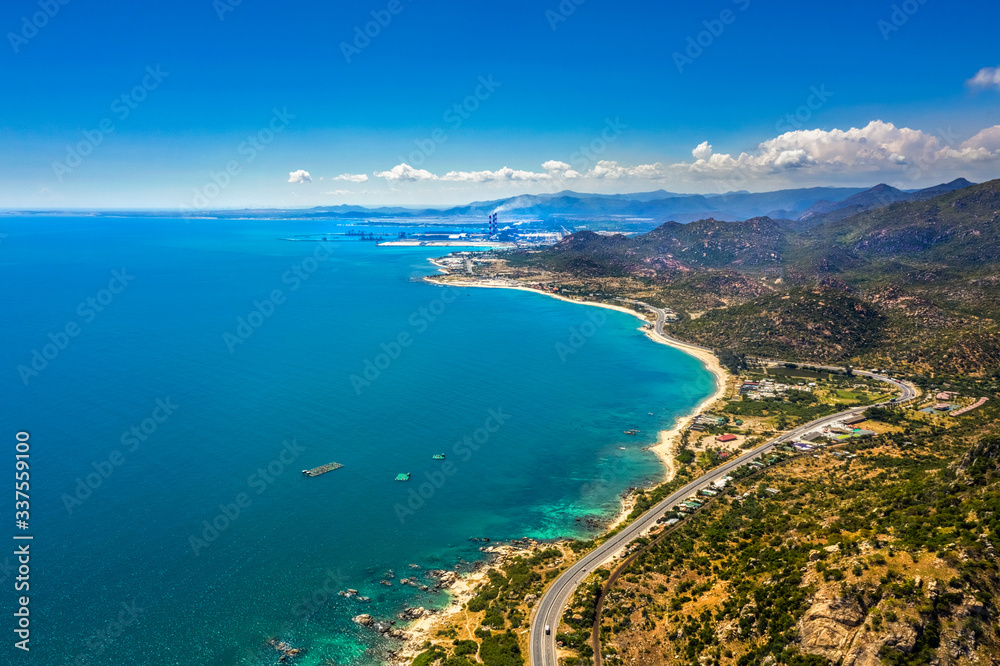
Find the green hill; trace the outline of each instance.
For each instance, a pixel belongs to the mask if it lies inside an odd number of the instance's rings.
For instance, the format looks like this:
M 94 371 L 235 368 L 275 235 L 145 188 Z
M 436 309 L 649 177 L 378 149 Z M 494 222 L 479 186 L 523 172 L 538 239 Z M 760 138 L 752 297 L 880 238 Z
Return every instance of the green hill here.
M 918 372 L 941 370 L 991 374 L 997 370 L 1000 353 L 997 318 L 1000 310 L 1000 179 L 932 196 L 938 189 L 947 190 L 951 184 L 921 192 L 922 200 L 910 200 L 809 227 L 763 217 L 736 222 L 708 219 L 685 224 L 668 222 L 647 233 L 630 237 L 581 231 L 544 250 L 504 254 L 506 265 L 522 280 L 542 279 L 573 293 L 636 297 L 674 308 L 682 314 L 673 327 L 675 334 L 722 350 L 800 360 L 824 359 L 907 366 Z

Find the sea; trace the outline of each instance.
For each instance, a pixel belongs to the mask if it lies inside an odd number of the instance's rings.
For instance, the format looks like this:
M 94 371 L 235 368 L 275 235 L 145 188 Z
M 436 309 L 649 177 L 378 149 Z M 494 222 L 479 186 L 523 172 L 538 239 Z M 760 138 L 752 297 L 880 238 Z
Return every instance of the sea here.
M 595 535 L 589 519 L 607 519 L 619 512 L 622 491 L 662 479 L 662 466 L 646 447 L 715 390 L 714 379 L 695 358 L 646 338 L 635 316 L 516 290 L 444 287 L 422 281 L 437 270 L 428 262 L 453 248 L 380 247 L 356 234 L 395 234 L 416 229 L 354 222 L 124 217 L 0 217 L 0 390 L 3 394 L 1 496 L 0 602 L 7 663 L 29 662 L 15 630 L 26 624 L 31 663 L 38 665 L 131 664 L 278 664 L 273 638 L 300 650 L 297 666 L 379 664 L 399 643 L 351 620 L 362 612 L 389 623 L 407 606 L 442 607 L 448 600 L 428 572 L 439 569 L 469 571 L 488 545 L 515 539 L 587 538 Z M 304 477 L 301 470 L 333 462 L 344 466 L 320 477 Z M 15 498 L 18 450 L 29 469 Z M 14 551 L 27 544 L 30 554 L 25 574 Z

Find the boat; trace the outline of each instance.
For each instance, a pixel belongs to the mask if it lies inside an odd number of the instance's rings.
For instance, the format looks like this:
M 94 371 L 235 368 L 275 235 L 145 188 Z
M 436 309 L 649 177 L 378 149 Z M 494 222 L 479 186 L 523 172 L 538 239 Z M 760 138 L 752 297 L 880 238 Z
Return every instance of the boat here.
M 395 481 L 400 482 L 405 482 L 410 480 L 410 473 L 401 473 L 396 476 Z
M 446 458 L 445 454 L 441 453 L 437 454 L 433 454 L 432 459 L 437 460 L 443 460 Z
M 641 432 L 637 429 L 629 429 L 624 431 L 624 434 L 629 435 L 635 435 Z

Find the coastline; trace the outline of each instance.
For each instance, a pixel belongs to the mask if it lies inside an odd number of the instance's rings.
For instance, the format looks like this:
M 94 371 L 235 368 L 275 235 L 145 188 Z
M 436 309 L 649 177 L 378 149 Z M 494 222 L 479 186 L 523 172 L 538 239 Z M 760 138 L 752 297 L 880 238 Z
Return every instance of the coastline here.
M 511 289 L 546 295 L 567 302 L 614 310 L 634 316 L 645 324 L 640 329 L 654 342 L 675 348 L 699 360 L 705 369 L 713 375 L 716 385 L 714 393 L 701 401 L 690 414 L 678 418 L 671 428 L 658 431 L 657 443 L 647 448 L 663 463 L 664 477 L 659 483 L 672 481 L 678 470 L 674 457 L 681 433 L 695 418 L 709 410 L 726 395 L 728 375 L 715 355 L 705 350 L 658 336 L 655 331 L 647 326 L 650 322 L 644 314 L 632 308 L 605 303 L 573 299 L 557 294 L 514 284 L 500 284 L 478 280 L 452 281 L 442 282 L 429 275 L 425 280 L 429 283 L 440 286 Z M 475 571 L 460 577 L 448 587 L 449 601 L 441 610 L 427 612 L 404 630 L 405 637 L 403 646 L 393 654 L 392 664 L 406 666 L 419 654 L 424 643 L 433 637 L 435 629 L 442 623 L 465 611 L 463 607 L 475 594 L 479 585 L 488 579 L 489 572 L 503 565 L 510 556 L 523 552 L 508 546 L 488 549 L 494 556 Z M 634 492 L 630 491 L 621 496 L 621 507 L 615 518 L 601 529 L 605 534 L 625 523 L 635 504 Z M 432 259 L 430 263 L 447 275 L 449 269 Z
M 641 328 L 647 337 L 654 342 L 675 348 L 700 361 L 705 369 L 713 375 L 716 385 L 715 392 L 700 402 L 690 414 L 678 418 L 676 422 L 671 428 L 659 431 L 656 444 L 648 448 L 659 458 L 665 469 L 665 477 L 662 482 L 672 481 L 677 471 L 674 459 L 674 450 L 680 439 L 681 432 L 697 417 L 710 410 L 726 394 L 729 374 L 722 366 L 717 356 L 703 349 L 676 340 L 663 338 L 657 335 L 655 331 L 645 327 Z M 510 289 L 545 295 L 566 302 L 610 309 L 631 315 L 639 319 L 645 324 L 651 323 L 640 311 L 625 306 L 574 299 L 557 294 L 519 285 L 500 284 L 479 280 L 472 280 L 441 282 L 432 277 L 425 278 L 427 282 L 440 286 Z M 631 509 L 626 510 L 628 497 L 623 499 L 622 512 L 607 529 L 612 529 L 620 524 Z M 432 260 L 432 264 L 444 272 L 447 268 Z
M 490 572 L 502 567 L 515 557 L 522 556 L 530 556 L 545 545 L 528 539 L 528 545 L 500 544 L 480 549 L 491 556 L 486 560 L 480 561 L 472 571 L 461 575 L 449 571 L 443 589 L 449 594 L 449 601 L 446 606 L 439 610 L 424 610 L 422 615 L 403 630 L 403 645 L 397 650 L 392 651 L 389 663 L 395 666 L 408 666 L 421 651 L 424 643 L 434 637 L 437 629 L 465 611 L 464 607 L 476 594 L 479 587 L 489 579 Z M 473 638 L 467 615 L 466 624 L 466 635 L 459 635 L 459 638 Z

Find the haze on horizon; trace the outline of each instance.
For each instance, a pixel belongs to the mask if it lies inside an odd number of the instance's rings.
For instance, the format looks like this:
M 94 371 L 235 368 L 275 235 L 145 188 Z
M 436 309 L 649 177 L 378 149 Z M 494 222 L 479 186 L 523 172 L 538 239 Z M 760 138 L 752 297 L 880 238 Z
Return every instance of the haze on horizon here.
M 115 0 L 97 6 L 62 0 L 15 0 L 0 9 L 5 41 L 0 81 L 8 93 L 0 117 L 0 209 L 89 208 L 219 208 L 360 205 L 448 205 L 563 189 L 611 194 L 654 190 L 699 193 L 837 185 L 865 187 L 884 182 L 908 190 L 966 177 L 976 182 L 996 178 L 1000 164 L 1000 67 L 992 35 L 1000 7 L 978 3 L 847 2 L 832 8 L 735 0 L 685 8 L 643 2 L 613 5 L 596 0 L 516 1 L 494 6 L 454 9 L 405 0 L 329 3 L 307 0 L 290 12 L 282 6 L 229 0 L 185 0 L 158 8 Z M 939 49 L 943 33 L 965 36 Z

